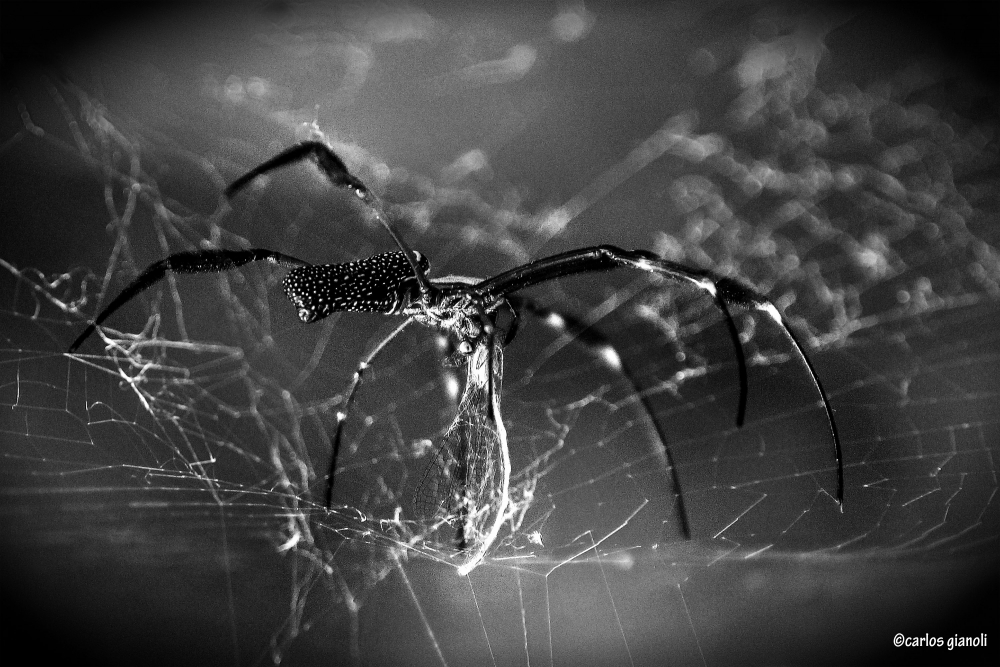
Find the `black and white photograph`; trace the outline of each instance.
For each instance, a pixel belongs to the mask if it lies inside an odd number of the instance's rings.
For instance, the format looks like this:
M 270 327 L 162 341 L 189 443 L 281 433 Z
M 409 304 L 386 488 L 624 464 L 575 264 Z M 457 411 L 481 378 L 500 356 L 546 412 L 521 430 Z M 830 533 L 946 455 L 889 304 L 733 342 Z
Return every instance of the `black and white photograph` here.
M 673 2 L 1 1 L 0 15 L 0 662 L 6 665 L 453 666 L 1000 665 L 1000 2 L 677 1 Z

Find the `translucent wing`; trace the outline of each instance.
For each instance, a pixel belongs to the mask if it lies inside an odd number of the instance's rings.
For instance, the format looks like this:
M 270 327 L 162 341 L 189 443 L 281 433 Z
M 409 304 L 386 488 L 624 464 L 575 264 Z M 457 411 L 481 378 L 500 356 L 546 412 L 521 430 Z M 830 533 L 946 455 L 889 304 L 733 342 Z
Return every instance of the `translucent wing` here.
M 463 556 L 458 574 L 467 574 L 480 563 L 497 536 L 509 503 L 510 461 L 507 438 L 500 411 L 501 388 L 503 368 L 502 349 L 502 336 L 496 334 L 492 339 L 481 342 L 469 357 L 465 390 L 455 419 L 444 436 L 435 458 L 428 467 L 417 491 L 415 506 L 422 519 L 455 526 L 457 544 Z

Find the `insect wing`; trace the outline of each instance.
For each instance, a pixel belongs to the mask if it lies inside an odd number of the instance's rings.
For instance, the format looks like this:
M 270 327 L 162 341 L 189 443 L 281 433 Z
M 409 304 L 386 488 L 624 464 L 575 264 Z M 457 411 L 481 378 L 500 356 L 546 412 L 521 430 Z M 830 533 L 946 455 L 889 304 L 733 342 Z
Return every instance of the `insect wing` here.
M 509 502 L 510 462 L 507 438 L 500 411 L 503 364 L 500 338 L 496 337 L 492 341 L 479 344 L 468 360 L 466 385 L 457 416 L 445 434 L 434 460 L 429 464 L 416 494 L 415 504 L 419 517 L 434 524 L 454 526 L 456 543 L 462 556 L 459 574 L 466 574 L 479 564 L 498 535 Z

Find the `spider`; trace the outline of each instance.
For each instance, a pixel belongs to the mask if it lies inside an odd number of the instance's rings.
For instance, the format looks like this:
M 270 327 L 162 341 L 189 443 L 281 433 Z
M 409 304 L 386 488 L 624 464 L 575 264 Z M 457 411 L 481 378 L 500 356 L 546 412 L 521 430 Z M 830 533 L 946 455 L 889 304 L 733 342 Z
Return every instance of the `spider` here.
M 690 283 L 710 296 L 724 317 L 737 359 L 739 390 L 736 424 L 743 426 L 748 390 L 746 361 L 732 309 L 759 311 L 779 325 L 809 374 L 824 407 L 837 465 L 837 501 L 842 510 L 844 483 L 841 446 L 830 402 L 804 349 L 775 306 L 764 295 L 738 281 L 703 270 L 689 268 L 643 250 L 626 250 L 610 245 L 586 247 L 541 258 L 483 280 L 458 276 L 429 278 L 430 263 L 424 255 L 411 249 L 388 219 L 380 199 L 352 172 L 332 149 L 318 141 L 304 141 L 284 151 L 235 180 L 224 192 L 229 199 L 260 175 L 300 161 L 312 161 L 334 186 L 353 192 L 391 236 L 399 249 L 347 263 L 316 265 L 267 249 L 224 250 L 214 249 L 175 253 L 149 266 L 102 311 L 68 349 L 71 354 L 115 311 L 170 272 L 205 273 L 228 271 L 252 262 L 266 261 L 291 269 L 283 279 L 283 288 L 302 322 L 311 323 L 336 312 L 368 312 L 406 316 L 406 320 L 384 339 L 361 362 L 349 388 L 338 420 L 326 482 L 325 506 L 331 507 L 343 426 L 365 371 L 390 342 L 414 321 L 449 336 L 456 344 L 450 363 L 466 367 L 466 384 L 456 417 L 444 436 L 442 447 L 420 482 L 418 505 L 432 508 L 444 498 L 445 511 L 437 516 L 457 517 L 456 538 L 461 552 L 472 548 L 460 570 L 467 572 L 481 561 L 497 534 L 507 508 L 510 464 L 500 407 L 503 349 L 516 335 L 522 310 L 538 315 L 543 311 L 515 293 L 545 282 L 580 273 L 624 269 L 644 271 L 678 283 Z M 675 487 L 677 507 L 685 539 L 691 537 L 673 457 L 656 425 Z M 631 375 L 609 345 L 615 364 L 637 389 Z M 652 419 L 652 412 L 642 393 L 637 391 Z

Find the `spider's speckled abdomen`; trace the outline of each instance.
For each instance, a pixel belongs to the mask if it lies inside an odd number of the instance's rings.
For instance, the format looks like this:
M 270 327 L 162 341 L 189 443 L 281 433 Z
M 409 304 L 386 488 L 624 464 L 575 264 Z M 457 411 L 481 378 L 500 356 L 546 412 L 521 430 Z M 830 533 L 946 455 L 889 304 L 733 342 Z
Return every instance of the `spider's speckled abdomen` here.
M 412 300 L 418 286 L 412 268 L 403 252 L 389 252 L 348 263 L 304 266 L 292 270 L 283 281 L 285 293 L 296 307 L 300 320 L 309 323 L 336 312 L 375 312 L 388 314 L 399 313 Z M 422 271 L 429 270 L 429 263 L 425 256 L 415 253 Z

